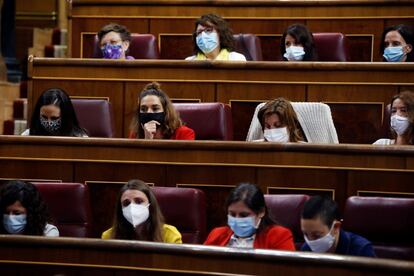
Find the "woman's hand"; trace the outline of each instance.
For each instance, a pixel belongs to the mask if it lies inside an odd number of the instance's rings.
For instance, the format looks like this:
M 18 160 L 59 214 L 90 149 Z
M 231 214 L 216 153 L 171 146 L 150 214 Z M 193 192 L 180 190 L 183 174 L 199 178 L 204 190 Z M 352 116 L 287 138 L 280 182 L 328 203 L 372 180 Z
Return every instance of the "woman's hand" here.
M 156 133 L 157 129 L 157 125 L 160 125 L 160 123 L 156 121 L 152 120 L 153 121 L 147 122 L 147 123 L 143 125 L 141 124 L 142 127 L 144 131 L 145 135 L 145 139 L 154 139 L 154 137 Z

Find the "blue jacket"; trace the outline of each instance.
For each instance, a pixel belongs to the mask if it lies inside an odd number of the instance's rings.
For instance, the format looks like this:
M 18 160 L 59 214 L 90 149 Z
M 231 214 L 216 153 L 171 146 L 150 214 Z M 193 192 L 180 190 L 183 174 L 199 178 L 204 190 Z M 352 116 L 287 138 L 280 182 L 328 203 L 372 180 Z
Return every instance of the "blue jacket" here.
M 341 229 L 340 232 L 339 239 L 335 253 L 343 255 L 361 256 L 372 257 L 376 257 L 370 241 L 360 236 L 350 232 L 345 231 Z M 301 248 L 301 251 L 311 251 L 311 250 L 307 243 L 304 243 Z

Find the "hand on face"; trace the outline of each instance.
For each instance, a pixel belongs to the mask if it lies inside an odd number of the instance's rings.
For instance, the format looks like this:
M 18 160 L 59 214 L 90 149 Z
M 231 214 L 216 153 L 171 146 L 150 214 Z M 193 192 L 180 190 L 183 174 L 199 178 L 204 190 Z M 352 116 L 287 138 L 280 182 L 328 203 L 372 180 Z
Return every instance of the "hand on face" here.
M 160 123 L 159 122 L 152 120 L 154 121 L 147 122 L 146 124 L 142 125 L 143 131 L 144 129 L 145 139 L 154 139 L 155 136 L 157 131 L 157 124 L 159 127 Z

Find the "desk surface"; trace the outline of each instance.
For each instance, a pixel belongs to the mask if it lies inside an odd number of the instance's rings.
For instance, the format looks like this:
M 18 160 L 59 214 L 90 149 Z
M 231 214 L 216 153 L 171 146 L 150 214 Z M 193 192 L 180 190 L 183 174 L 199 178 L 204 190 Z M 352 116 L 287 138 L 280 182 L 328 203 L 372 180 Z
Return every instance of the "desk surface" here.
M 0 238 L 0 265 L 3 271 L 26 272 L 31 268 L 49 272 L 60 273 L 79 271 L 88 272 L 103 272 L 103 271 L 144 273 L 150 275 L 161 273 L 208 275 L 309 275 L 323 274 L 346 275 L 405 275 L 414 274 L 414 262 L 410 262 L 369 258 L 299 252 L 293 252 L 270 250 L 248 250 L 190 245 L 179 245 L 133 241 L 108 241 L 93 239 L 59 238 L 47 238 L 24 236 L 2 236 Z
M 255 183 L 267 194 L 295 194 L 324 195 L 334 198 L 342 210 L 347 198 L 354 195 L 373 196 L 414 197 L 414 187 L 411 182 L 414 177 L 414 146 L 332 145 L 290 144 L 200 141 L 153 141 L 118 139 L 0 136 L 0 181 L 17 178 L 35 182 L 44 181 L 85 183 L 89 186 L 94 220 L 93 236 L 97 237 L 110 226 L 117 194 L 122 185 L 131 179 L 140 179 L 155 186 L 188 187 L 203 190 L 206 195 L 208 229 L 225 223 L 224 208 L 225 200 L 232 188 L 243 182 Z

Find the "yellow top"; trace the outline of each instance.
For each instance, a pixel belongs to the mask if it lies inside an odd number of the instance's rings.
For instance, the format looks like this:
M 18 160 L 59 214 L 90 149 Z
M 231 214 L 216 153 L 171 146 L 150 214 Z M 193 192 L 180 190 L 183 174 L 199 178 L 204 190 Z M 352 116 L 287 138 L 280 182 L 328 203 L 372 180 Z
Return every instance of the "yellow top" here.
M 168 243 L 174 243 L 181 244 L 182 242 L 182 238 L 180 232 L 174 226 L 166 224 L 164 224 L 163 227 L 163 242 Z M 112 228 L 109 229 L 103 232 L 101 238 L 104 239 L 112 239 Z
M 229 56 L 230 54 L 228 50 L 226 49 L 222 49 L 219 53 L 215 60 L 229 60 Z M 200 53 L 197 53 L 195 60 L 206 60 L 207 58 L 204 54 L 199 52 Z

